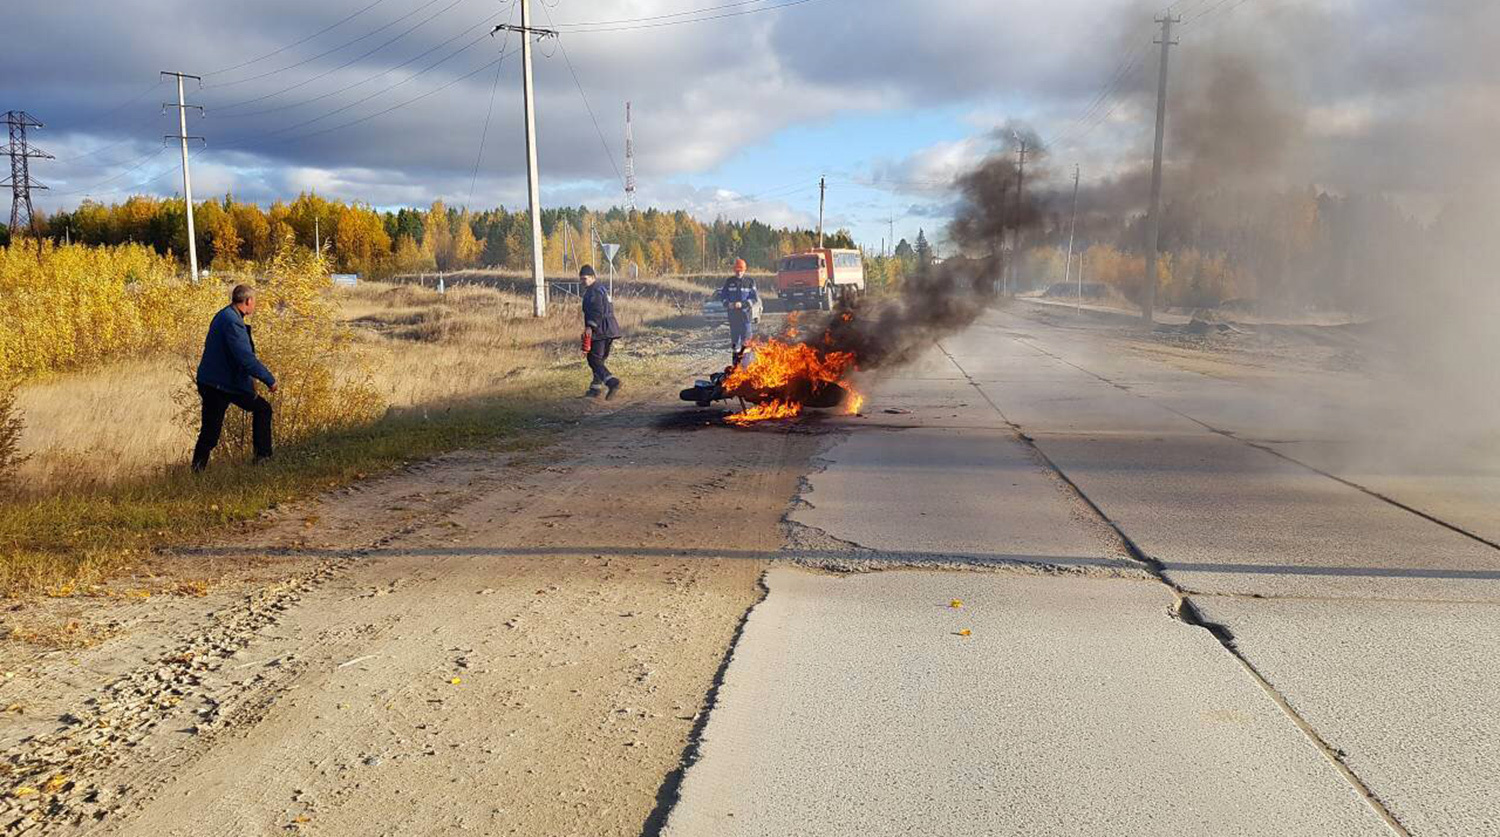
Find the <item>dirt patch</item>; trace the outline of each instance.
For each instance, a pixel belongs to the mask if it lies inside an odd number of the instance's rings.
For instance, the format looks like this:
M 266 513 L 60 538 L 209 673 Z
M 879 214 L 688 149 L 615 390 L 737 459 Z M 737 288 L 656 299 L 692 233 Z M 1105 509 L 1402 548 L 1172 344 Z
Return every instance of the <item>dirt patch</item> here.
M 134 834 L 268 833 L 290 827 L 332 834 L 484 832 L 526 834 L 635 835 L 652 813 L 663 781 L 676 769 L 704 699 L 743 614 L 758 599 L 761 568 L 781 547 L 780 518 L 818 441 L 817 434 L 713 427 L 693 434 L 662 432 L 664 418 L 693 410 L 674 404 L 675 392 L 653 392 L 583 419 L 559 446 L 527 454 L 460 453 L 276 513 L 250 532 L 167 559 L 240 568 L 202 596 L 53 603 L 48 608 L 89 606 L 90 618 L 113 631 L 91 648 L 28 656 L 19 643 L 5 646 L 0 704 L 21 707 L 4 719 L 4 782 L 13 792 L 0 807 L 0 827 Z

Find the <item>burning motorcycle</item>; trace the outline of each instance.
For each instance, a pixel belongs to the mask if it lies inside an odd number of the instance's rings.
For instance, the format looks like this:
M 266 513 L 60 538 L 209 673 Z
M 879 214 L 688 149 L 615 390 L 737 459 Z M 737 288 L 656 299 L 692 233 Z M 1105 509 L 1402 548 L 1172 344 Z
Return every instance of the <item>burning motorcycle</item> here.
M 858 414 L 864 400 L 848 379 L 856 369 L 854 353 L 825 351 L 805 343 L 782 338 L 754 339 L 739 365 L 697 381 L 693 387 L 681 391 L 680 399 L 706 407 L 717 401 L 736 399 L 750 405 L 726 418 L 731 424 L 744 425 L 762 421 L 797 417 L 807 408 L 829 409 L 843 406 L 847 414 Z

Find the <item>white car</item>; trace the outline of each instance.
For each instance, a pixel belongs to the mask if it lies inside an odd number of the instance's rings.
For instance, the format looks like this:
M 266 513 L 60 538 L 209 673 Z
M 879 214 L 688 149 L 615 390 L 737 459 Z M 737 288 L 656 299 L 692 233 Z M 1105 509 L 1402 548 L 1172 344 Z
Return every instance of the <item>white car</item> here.
M 723 302 L 716 296 L 712 296 L 703 303 L 702 314 L 711 324 L 727 324 L 728 318 Z M 751 321 L 758 324 L 761 320 L 763 309 L 762 301 L 758 297 L 752 302 L 751 315 Z

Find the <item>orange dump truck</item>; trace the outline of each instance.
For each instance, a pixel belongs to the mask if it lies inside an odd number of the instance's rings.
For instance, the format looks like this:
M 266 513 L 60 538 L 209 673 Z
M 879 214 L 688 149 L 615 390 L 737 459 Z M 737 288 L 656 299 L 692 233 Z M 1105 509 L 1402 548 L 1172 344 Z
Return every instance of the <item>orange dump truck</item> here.
M 829 311 L 840 297 L 862 294 L 866 287 L 861 254 L 859 250 L 822 248 L 784 256 L 780 261 L 776 278 L 777 297 L 788 302 L 794 307 L 816 307 Z

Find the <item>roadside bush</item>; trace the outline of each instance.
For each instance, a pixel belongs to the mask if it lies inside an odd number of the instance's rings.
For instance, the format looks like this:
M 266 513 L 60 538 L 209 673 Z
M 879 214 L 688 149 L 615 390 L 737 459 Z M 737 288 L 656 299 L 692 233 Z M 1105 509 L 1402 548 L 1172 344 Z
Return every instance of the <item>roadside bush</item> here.
M 321 261 L 310 251 L 295 247 L 289 238 L 277 251 L 256 284 L 257 310 L 250 320 L 259 357 L 277 377 L 278 393 L 266 395 L 275 408 L 274 433 L 277 445 L 299 442 L 331 430 L 367 423 L 379 418 L 386 408 L 371 378 L 355 353 L 351 333 L 338 322 L 331 294 L 333 285 Z M 185 354 L 187 378 L 176 394 L 178 424 L 195 433 L 201 419 L 201 405 L 193 379 L 199 357 L 197 348 Z M 232 407 L 226 417 L 220 451 L 233 457 L 247 457 L 251 449 L 251 424 L 248 414 Z
M 224 292 L 217 283 L 193 284 L 179 277 L 176 263 L 141 245 L 97 246 L 45 244 L 40 259 L 33 246 L 0 248 L 0 369 L 24 381 L 52 372 L 86 368 L 152 352 L 173 351 L 201 338 L 201 330 Z

